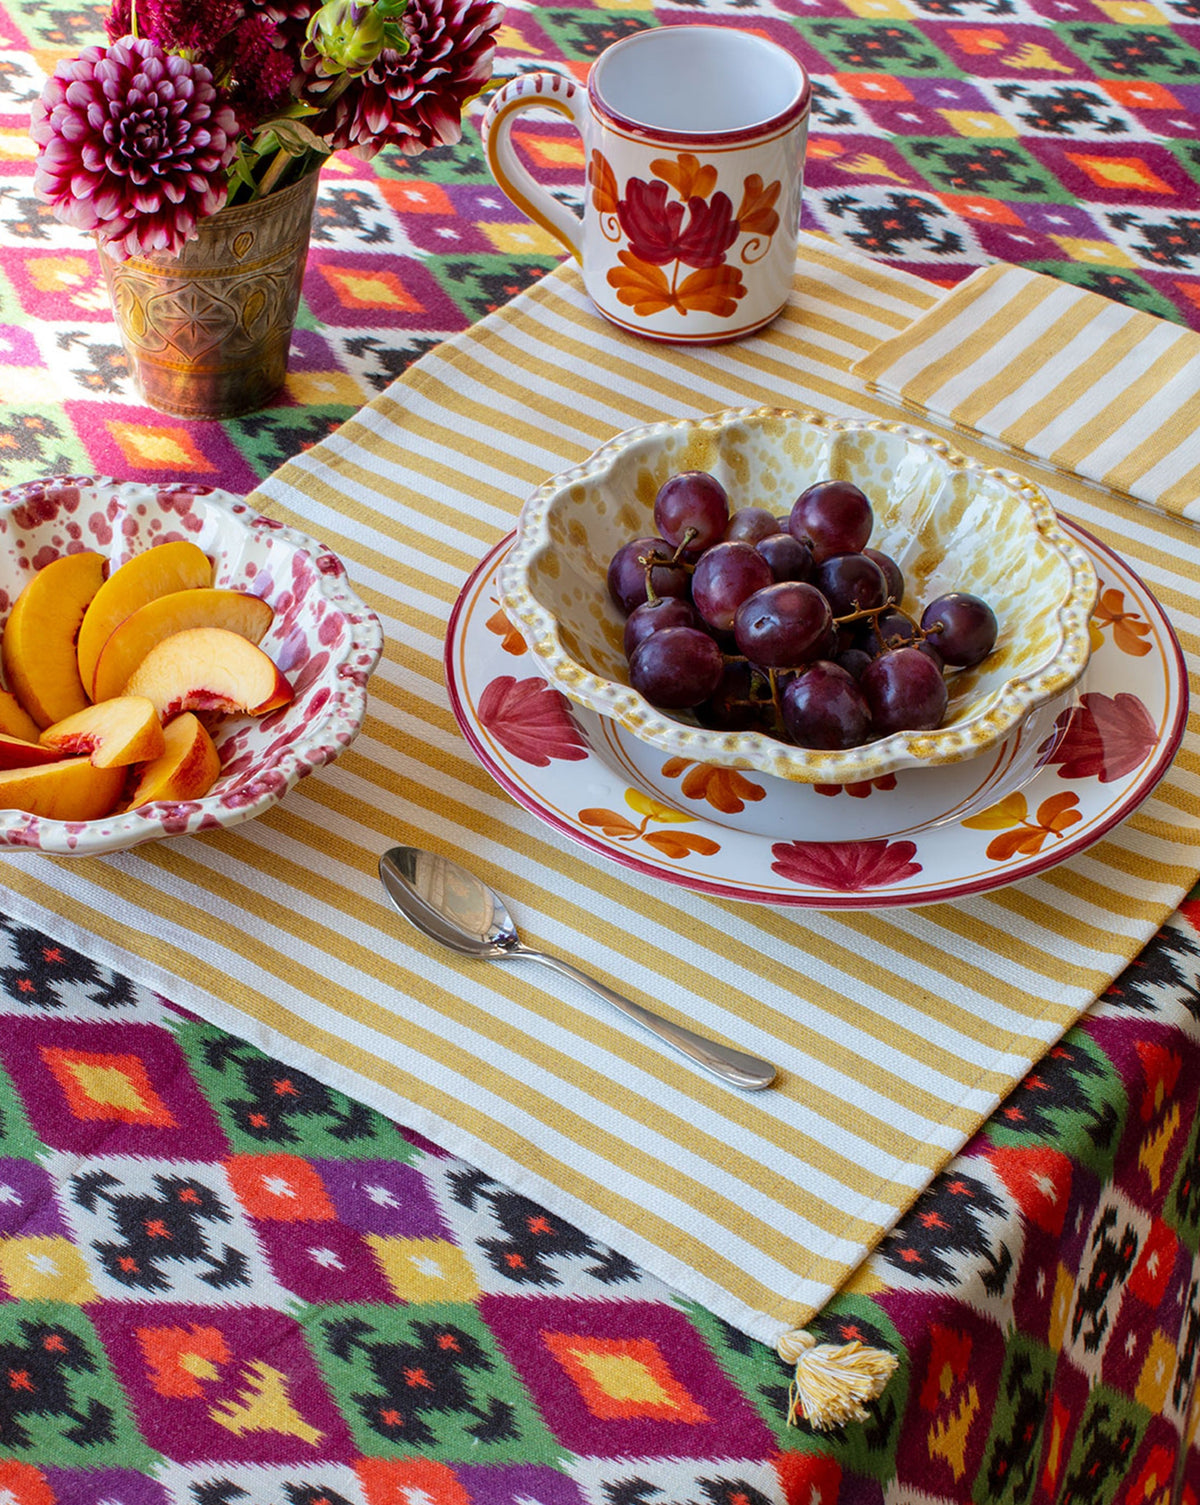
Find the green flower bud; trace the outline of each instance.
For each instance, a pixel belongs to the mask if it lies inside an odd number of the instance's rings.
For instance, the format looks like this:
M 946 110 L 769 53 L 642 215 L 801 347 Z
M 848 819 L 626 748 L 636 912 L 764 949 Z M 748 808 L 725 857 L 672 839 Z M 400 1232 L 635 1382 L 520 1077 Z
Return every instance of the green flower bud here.
M 307 40 L 321 60 L 321 72 L 329 77 L 345 72 L 353 76 L 366 71 L 378 56 L 386 41 L 387 18 L 379 6 L 358 0 L 328 0 L 311 18 L 306 33 Z

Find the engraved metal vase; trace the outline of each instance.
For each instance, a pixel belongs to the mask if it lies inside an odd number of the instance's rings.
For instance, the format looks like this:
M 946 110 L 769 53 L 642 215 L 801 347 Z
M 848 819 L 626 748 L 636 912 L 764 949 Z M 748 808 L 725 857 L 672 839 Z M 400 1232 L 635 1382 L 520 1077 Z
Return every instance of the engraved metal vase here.
M 100 258 L 120 335 L 134 380 L 146 404 L 161 412 L 191 419 L 220 419 L 247 413 L 267 405 L 283 386 L 308 250 L 319 172 L 313 172 L 299 182 L 254 202 L 225 209 L 198 222 L 198 238 L 188 242 L 177 257 L 159 253 L 116 262 L 100 247 Z

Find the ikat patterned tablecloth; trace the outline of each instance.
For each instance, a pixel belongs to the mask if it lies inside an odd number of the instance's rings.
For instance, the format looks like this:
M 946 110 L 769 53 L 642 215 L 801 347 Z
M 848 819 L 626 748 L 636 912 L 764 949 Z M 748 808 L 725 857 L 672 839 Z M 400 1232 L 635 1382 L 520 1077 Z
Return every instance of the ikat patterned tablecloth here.
M 785 1424 L 788 1370 L 779 1359 L 582 1233 L 422 1139 L 41 933 L 7 920 L 0 927 L 0 1500 L 18 1505 L 861 1505 L 879 1501 L 1165 1505 L 1200 1497 L 1195 1379 L 1200 1327 L 1200 908 L 1193 896 L 1087 1019 L 1052 1049 L 813 1325 L 834 1342 L 859 1337 L 900 1354 L 901 1368 L 867 1424 L 826 1436 Z M 501 42 L 501 74 L 554 65 L 581 77 L 598 50 L 633 28 L 696 18 L 765 30 L 795 48 L 815 78 L 804 226 L 950 287 L 988 259 L 1020 263 L 1196 329 L 1200 324 L 1200 9 L 1194 0 L 717 0 L 712 5 L 512 6 Z M 136 404 L 91 249 L 32 200 L 28 104 L 55 62 L 96 37 L 105 8 L 10 0 L 0 10 L 0 482 L 65 471 L 205 482 L 241 492 L 329 433 L 424 352 L 526 288 L 559 260 L 559 249 L 515 213 L 486 177 L 472 120 L 461 147 L 414 161 L 337 159 L 325 173 L 288 389 L 278 407 L 228 424 L 183 424 Z M 583 161 L 564 124 L 528 124 L 525 148 L 567 201 L 577 198 Z

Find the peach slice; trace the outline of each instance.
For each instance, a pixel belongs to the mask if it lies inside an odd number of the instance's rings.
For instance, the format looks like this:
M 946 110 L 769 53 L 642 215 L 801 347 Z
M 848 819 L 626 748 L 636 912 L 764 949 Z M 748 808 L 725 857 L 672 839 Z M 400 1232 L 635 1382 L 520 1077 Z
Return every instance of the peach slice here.
M 76 648 L 80 676 L 85 689 L 91 691 L 97 662 L 110 635 L 127 618 L 151 600 L 178 591 L 212 586 L 213 563 L 198 545 L 188 540 L 175 540 L 154 546 L 127 560 L 106 579 L 86 610 L 79 631 Z
M 90 706 L 43 731 L 40 737 L 41 746 L 66 755 L 87 755 L 96 768 L 123 767 L 157 758 L 164 750 L 164 733 L 154 706 L 146 697 L 114 697 Z
M 98 769 L 86 758 L 73 758 L 36 767 L 0 770 L 0 808 L 15 809 L 46 818 L 73 822 L 93 820 L 105 816 L 114 810 L 124 788 L 126 775 L 122 768 Z
M 269 656 L 243 636 L 219 627 L 199 627 L 177 632 L 152 648 L 124 686 L 127 695 L 143 695 L 150 698 L 164 723 L 181 711 L 207 710 L 236 715 L 262 716 L 292 700 L 292 688 Z
M 75 642 L 85 611 L 103 583 L 104 558 L 98 553 L 84 551 L 67 554 L 44 566 L 28 581 L 12 608 L 0 644 L 0 655 L 9 687 L 23 708 L 42 729 L 84 708 L 89 703 L 78 670 Z
M 209 792 L 220 773 L 220 759 L 211 737 L 205 728 L 191 712 L 184 712 L 170 721 L 164 730 L 165 745 L 162 754 L 144 766 L 126 807 L 130 809 L 155 800 L 187 801 L 199 799 Z
M 0 732 L 0 769 L 27 768 L 58 761 L 62 755 L 56 750 Z
M 0 732 L 6 736 L 28 742 L 37 743 L 40 729 L 35 721 L 21 706 L 14 696 L 7 691 L 0 689 Z
M 242 591 L 210 587 L 177 591 L 151 600 L 129 616 L 113 631 L 99 654 L 92 685 L 92 698 L 98 702 L 125 693 L 129 677 L 152 649 L 167 638 L 185 630 L 201 628 L 221 629 L 237 634 L 254 645 L 260 642 L 273 621 L 274 611 L 262 598 Z

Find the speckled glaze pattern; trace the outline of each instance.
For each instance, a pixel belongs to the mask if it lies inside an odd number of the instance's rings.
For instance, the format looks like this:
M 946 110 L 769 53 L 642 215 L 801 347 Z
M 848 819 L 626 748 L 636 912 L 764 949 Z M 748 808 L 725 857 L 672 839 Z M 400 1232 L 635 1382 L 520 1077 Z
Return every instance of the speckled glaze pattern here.
M 624 432 L 578 466 L 550 478 L 525 502 L 515 544 L 498 573 L 502 604 L 545 675 L 572 700 L 610 718 L 664 752 L 719 766 L 752 769 L 804 783 L 854 783 L 904 768 L 962 761 L 997 743 L 1033 709 L 1072 687 L 1087 668 L 1090 646 L 1088 625 L 1097 590 L 1096 572 L 1086 552 L 1062 529 L 1046 496 L 1026 479 L 970 461 L 937 438 L 904 425 L 763 408 L 725 410 L 701 419 L 666 421 Z M 946 590 L 972 591 L 990 602 L 1000 624 L 998 644 L 983 664 L 949 678 L 950 703 L 943 726 L 932 732 L 900 732 L 840 753 L 797 748 L 759 732 L 714 732 L 658 711 L 629 686 L 622 644 L 623 619 L 605 587 L 608 561 L 631 538 L 655 533 L 652 503 L 668 476 L 687 469 L 706 469 L 723 481 L 734 509 L 754 505 L 784 515 L 805 486 L 827 478 L 851 480 L 867 493 L 876 515 L 871 544 L 893 555 L 906 576 L 905 609 L 918 616 L 924 604 Z
M 351 590 L 342 562 L 323 545 L 251 510 L 237 497 L 194 483 L 154 485 L 72 475 L 29 483 L 0 492 L 0 622 L 5 621 L 17 596 L 34 572 L 65 553 L 92 549 L 110 560 L 110 571 L 149 547 L 176 539 L 192 540 L 214 560 L 214 585 L 252 592 L 266 600 L 276 614 L 262 646 L 294 687 L 292 703 L 262 718 L 205 718 L 222 760 L 222 775 L 207 797 L 189 802 L 159 802 L 90 822 L 62 822 L 0 809 L 0 846 L 60 855 L 94 855 L 119 851 L 152 839 L 231 826 L 258 815 L 277 802 L 300 779 L 335 758 L 358 735 L 365 712 L 368 680 L 382 652 L 382 626 Z

